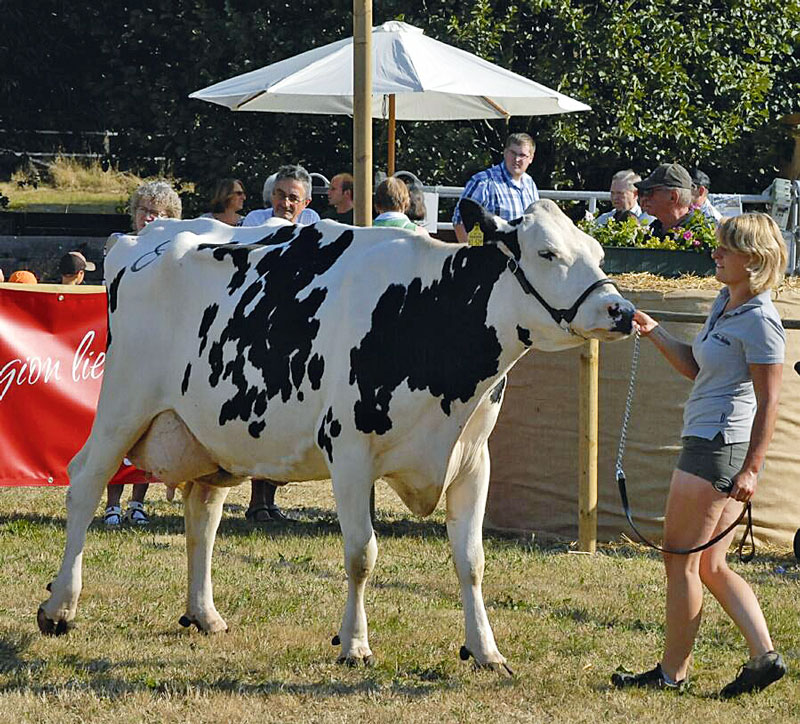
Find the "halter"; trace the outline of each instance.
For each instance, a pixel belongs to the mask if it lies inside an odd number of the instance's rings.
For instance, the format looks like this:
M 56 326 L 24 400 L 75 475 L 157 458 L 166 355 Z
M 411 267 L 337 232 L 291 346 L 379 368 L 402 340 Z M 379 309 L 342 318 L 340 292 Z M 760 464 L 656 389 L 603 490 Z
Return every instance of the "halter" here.
M 531 284 L 512 253 L 503 242 L 496 242 L 496 246 L 507 258 L 507 267 L 517 280 L 525 293 L 533 296 L 550 315 L 558 326 L 564 330 L 573 333 L 570 326 L 576 315 L 580 306 L 595 289 L 608 284 L 613 286 L 614 282 L 608 278 L 602 278 L 597 280 L 584 290 L 571 307 L 567 309 L 559 309 L 552 306 L 541 296 Z

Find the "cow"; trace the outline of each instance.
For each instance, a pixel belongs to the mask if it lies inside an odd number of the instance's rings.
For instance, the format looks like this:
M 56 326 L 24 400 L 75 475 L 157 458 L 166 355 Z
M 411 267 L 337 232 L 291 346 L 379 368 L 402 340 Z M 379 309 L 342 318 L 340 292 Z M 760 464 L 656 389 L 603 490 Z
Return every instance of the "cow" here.
M 479 223 L 485 238 L 481 247 L 447 243 L 397 228 L 365 229 L 324 221 L 308 226 L 233 228 L 211 219 L 153 221 L 138 237 L 122 236 L 109 251 L 105 264 L 109 315 L 107 358 L 96 417 L 88 440 L 71 462 L 64 561 L 36 618 L 43 634 L 64 634 L 73 622 L 82 585 L 82 554 L 87 530 L 105 486 L 126 453 L 137 466 L 165 480 L 183 481 L 189 593 L 180 623 L 208 633 L 227 630 L 212 598 L 211 566 L 212 549 L 228 487 L 254 476 L 286 481 L 331 479 L 342 536 L 349 594 L 335 644 L 341 645 L 339 662 L 372 663 L 364 604 L 365 586 L 378 554 L 368 503 L 374 480 L 383 478 L 415 515 L 428 516 L 445 496 L 446 522 L 464 608 L 466 638 L 460 654 L 482 667 L 508 667 L 495 642 L 482 597 L 484 563 L 482 528 L 490 474 L 488 442 L 502 403 L 507 372 L 529 350 L 563 350 L 593 338 L 610 341 L 630 335 L 634 308 L 601 272 L 603 253 L 597 241 L 576 228 L 551 200 L 537 201 L 521 218 L 507 222 L 465 199 L 460 206 L 468 229 Z

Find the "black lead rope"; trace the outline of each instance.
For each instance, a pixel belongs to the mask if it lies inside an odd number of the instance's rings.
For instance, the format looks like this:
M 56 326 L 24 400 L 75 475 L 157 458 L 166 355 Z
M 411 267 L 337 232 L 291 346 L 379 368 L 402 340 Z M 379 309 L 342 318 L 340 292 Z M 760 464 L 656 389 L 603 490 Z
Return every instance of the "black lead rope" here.
M 752 506 L 749 500 L 743 507 L 741 513 L 735 521 L 723 531 L 702 545 L 688 549 L 670 549 L 659 546 L 647 539 L 638 529 L 634 523 L 628 499 L 626 484 L 626 478 L 622 467 L 622 463 L 627 433 L 627 428 L 630 417 L 639 356 L 640 338 L 638 330 L 635 334 L 631 374 L 623 419 L 616 466 L 616 478 L 624 513 L 631 528 L 642 543 L 661 552 L 678 555 L 687 555 L 703 551 L 714 545 L 730 533 L 743 519 L 747 517 L 746 527 L 738 548 L 738 556 L 741 562 L 746 563 L 752 560 L 755 554 L 755 547 L 752 524 Z M 744 547 L 749 534 L 750 540 L 750 550 L 745 556 Z
M 650 547 L 661 552 L 678 555 L 687 555 L 703 551 L 714 545 L 730 533 L 747 516 L 747 521 L 744 533 L 738 545 L 737 552 L 740 561 L 744 563 L 750 562 L 755 554 L 755 548 L 752 524 L 752 506 L 749 500 L 743 507 L 741 513 L 735 521 L 723 531 L 702 545 L 688 549 L 670 549 L 659 546 L 649 540 L 639 531 L 634 522 L 628 500 L 625 476 L 623 470 L 617 469 L 617 481 L 623 509 L 627 520 L 631 528 L 641 542 Z M 744 547 L 749 534 L 750 540 L 750 551 L 744 555 Z

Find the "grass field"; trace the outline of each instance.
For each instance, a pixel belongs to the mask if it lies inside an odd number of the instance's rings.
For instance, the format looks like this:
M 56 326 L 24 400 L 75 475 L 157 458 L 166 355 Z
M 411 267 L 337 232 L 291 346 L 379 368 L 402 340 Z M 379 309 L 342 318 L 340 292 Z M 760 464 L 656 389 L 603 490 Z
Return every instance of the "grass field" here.
M 627 546 L 610 546 L 593 557 L 569 554 L 567 545 L 541 549 L 519 540 L 487 535 L 485 596 L 499 646 L 516 672 L 512 679 L 472 668 L 458 659 L 464 621 L 441 510 L 426 520 L 413 519 L 384 484 L 377 487 L 379 560 L 366 597 L 372 648 L 378 659 L 376 667 L 351 669 L 335 664 L 338 650 L 329 643 L 339 624 L 346 593 L 341 544 L 328 483 L 292 485 L 278 492 L 278 500 L 298 521 L 253 528 L 242 519 L 248 491 L 245 485 L 231 491 L 217 541 L 214 570 L 216 605 L 231 627 L 228 634 L 205 636 L 178 626 L 186 588 L 181 503 L 166 501 L 160 485 L 150 488 L 154 519 L 148 530 L 107 531 L 95 523 L 90 530 L 84 558 L 84 587 L 75 630 L 58 639 L 40 637 L 34 616 L 60 561 L 64 540 L 64 489 L 0 489 L 0 549 L 3 603 L 0 609 L 0 722 L 596 722 L 793 722 L 800 711 L 800 627 L 797 622 L 800 575 L 790 554 L 761 556 L 740 570 L 755 586 L 791 672 L 763 694 L 725 703 L 713 697 L 746 657 L 743 641 L 715 602 L 709 598 L 695 655 L 692 690 L 680 696 L 662 692 L 616 692 L 609 687 L 609 674 L 621 663 L 635 670 L 655 663 L 662 638 L 662 568 L 657 557 Z

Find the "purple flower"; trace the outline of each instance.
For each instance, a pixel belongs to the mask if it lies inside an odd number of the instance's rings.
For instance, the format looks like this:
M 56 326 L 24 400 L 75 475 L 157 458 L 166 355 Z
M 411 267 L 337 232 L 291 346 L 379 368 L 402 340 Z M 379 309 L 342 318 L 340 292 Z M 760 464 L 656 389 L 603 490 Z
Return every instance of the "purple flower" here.
M 696 239 L 692 242 L 693 246 L 700 246 L 700 241 Z
M 692 239 L 692 232 L 690 231 L 685 231 L 683 235 L 683 239 L 687 240 L 687 241 Z

